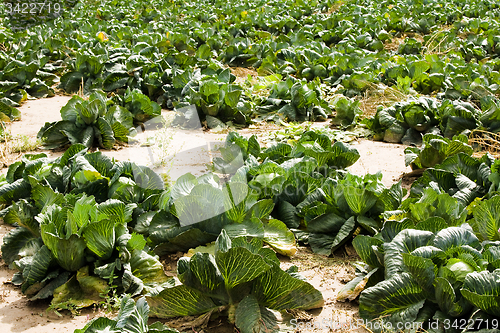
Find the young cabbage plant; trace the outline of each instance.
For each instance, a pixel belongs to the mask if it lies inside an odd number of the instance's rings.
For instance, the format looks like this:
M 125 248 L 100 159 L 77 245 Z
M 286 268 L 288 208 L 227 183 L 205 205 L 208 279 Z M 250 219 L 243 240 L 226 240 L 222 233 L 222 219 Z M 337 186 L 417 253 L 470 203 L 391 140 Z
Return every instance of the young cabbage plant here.
M 317 161 L 323 155 L 316 155 L 317 159 L 309 156 L 290 160 L 279 165 L 271 162 L 264 162 L 258 167 L 252 168 L 247 172 L 254 177 L 249 183 L 250 187 L 256 189 L 263 198 L 272 198 L 276 204 L 271 216 L 282 221 L 299 236 L 301 241 L 308 243 L 315 253 L 329 255 L 349 240 L 358 228 L 362 228 L 372 234 L 378 233 L 382 225 L 379 215 L 385 211 L 397 209 L 401 203 L 403 192 L 399 183 L 387 189 L 381 182 L 381 174 L 362 177 L 357 176 L 337 170 L 327 170 L 326 174 L 316 171 Z
M 76 95 L 61 109 L 61 114 L 62 120 L 50 123 L 46 123 L 40 130 L 37 136 L 42 142 L 45 148 L 50 149 L 58 148 L 70 144 L 82 144 L 89 148 L 97 146 L 107 149 L 111 149 L 117 139 L 128 143 L 128 136 L 134 132 L 132 125 L 132 115 L 127 110 L 112 108 L 107 111 L 107 99 L 104 93 L 95 92 L 90 95 L 87 101 Z
M 397 209 L 400 205 L 404 194 L 399 182 L 387 189 L 381 182 L 382 174 L 368 175 L 362 177 L 353 175 L 349 173 L 343 174 L 339 172 L 337 177 L 325 179 L 322 185 L 296 206 L 296 215 L 302 219 L 303 223 L 301 227 L 303 240 L 307 240 L 313 251 L 320 254 L 329 255 L 352 238 L 357 229 L 362 230 L 371 234 L 377 234 L 383 225 L 380 216 L 383 212 Z
M 150 98 L 142 93 L 140 90 L 134 89 L 133 90 L 127 89 L 121 100 L 122 104 L 121 106 L 127 110 L 133 117 L 134 124 L 140 124 L 145 122 L 150 119 L 161 116 L 161 107 L 155 102 L 150 100 Z
M 92 54 L 91 52 L 84 51 L 82 52 L 77 52 L 76 57 L 73 58 L 70 65 L 70 69 L 61 77 L 59 87 L 69 93 L 75 93 L 82 89 L 86 95 L 93 90 L 102 87 L 102 73 L 105 67 L 105 63 L 107 56 L 103 54 L 97 55 Z
M 220 71 L 214 76 L 203 75 L 199 81 L 197 87 L 192 85 L 189 88 L 188 94 L 190 102 L 196 105 L 198 109 L 202 111 L 203 114 L 213 116 L 218 116 L 222 118 L 232 118 L 238 111 L 236 107 L 240 100 L 242 93 L 242 88 L 239 86 L 233 83 L 236 78 L 230 71 L 228 68 Z
M 357 236 L 353 243 L 356 250 L 367 265 L 364 275 L 341 292 L 356 297 L 355 289 L 365 289 L 360 293 L 360 315 L 363 319 L 379 323 L 381 327 L 396 326 L 398 322 L 416 323 L 425 329 L 435 333 L 444 328 L 442 321 L 469 320 L 476 318 L 490 318 L 496 314 L 495 305 L 486 301 L 500 286 L 497 280 L 492 286 L 487 281 L 480 287 L 482 282 L 494 277 L 498 264 L 499 244 L 491 242 L 482 244 L 467 224 L 457 227 L 448 227 L 442 219 L 431 218 L 414 226 L 406 222 L 387 223 L 380 234 L 372 237 L 363 235 Z M 477 307 L 483 310 L 480 314 L 473 307 Z
M 341 126 L 342 129 L 347 129 L 356 126 L 358 119 L 362 113 L 362 111 L 359 107 L 359 100 L 353 100 L 342 95 L 337 95 L 331 104 L 336 113 L 335 117 L 332 119 L 332 123 L 338 126 Z
M 422 139 L 422 145 L 420 148 L 414 147 L 409 147 L 405 149 L 405 162 L 406 166 L 410 166 L 413 170 L 432 167 L 443 162 L 446 158 L 459 153 L 464 153 L 470 156 L 473 152 L 472 147 L 468 145 L 468 137 L 464 135 L 460 135 L 454 136 L 452 140 L 443 137 L 439 135 L 429 134 L 425 134 Z
M 245 182 L 237 181 L 231 181 L 221 186 L 217 177 L 211 173 L 197 178 L 190 174 L 186 174 L 178 179 L 169 192 L 165 192 L 160 199 L 160 211 L 141 218 L 136 225 L 136 231 L 148 235 L 149 244 L 154 247 L 155 254 L 162 254 L 187 250 L 214 241 L 223 229 L 232 237 L 245 236 L 259 237 L 281 254 L 290 256 L 296 252 L 294 235 L 288 230 L 283 222 L 269 218 L 274 206 L 273 200 L 260 199 L 251 190 Z
M 116 163 L 99 152 L 87 153 L 84 145 L 74 145 L 59 158 L 50 161 L 45 155 L 26 155 L 19 161 L 10 166 L 0 191 L 0 199 L 6 208 L 1 212 L 5 222 L 17 227 L 4 238 L 2 253 L 5 262 L 18 271 L 13 280 L 30 299 L 48 298 L 54 295 L 53 306 L 87 306 L 100 300 L 100 294 L 106 294 L 109 290 L 108 282 L 112 281 L 116 289 L 135 294 L 159 284 L 167 283 L 161 265 L 157 259 L 143 251 L 146 242 L 142 236 L 129 234 L 127 226 L 134 218 L 133 213 L 140 214 L 146 210 L 156 210 L 163 187 L 162 179 L 151 170 L 128 162 Z M 90 289 L 82 289 L 82 285 L 88 285 Z M 120 199 L 126 200 L 126 205 Z
M 495 160 L 490 154 L 486 154 L 479 158 L 471 157 L 463 151 L 448 157 L 441 163 L 425 170 L 421 178 L 415 181 L 411 188 L 410 197 L 417 198 L 421 196 L 427 188 L 432 188 L 443 193 L 447 193 L 458 200 L 462 205 L 467 206 L 475 199 L 485 196 L 489 197 L 495 194 L 496 186 L 490 179 L 495 179 L 496 167 L 494 166 Z
M 399 102 L 388 108 L 379 108 L 374 118 L 371 128 L 374 132 L 380 134 L 384 141 L 397 143 L 402 142 L 406 144 L 412 144 L 417 145 L 421 143 L 421 133 L 434 132 L 434 127 L 439 124 L 437 117 L 437 102 L 432 98 L 422 97 L 417 100 L 413 99 L 403 102 Z
M 41 98 L 54 96 L 54 91 L 51 87 L 58 79 L 56 75 L 42 71 L 42 67 L 45 61 L 34 60 L 32 57 L 30 61 L 26 58 L 22 61 L 13 55 L 6 57 L 2 56 L 2 71 L 0 74 L 0 111 L 2 116 L 2 120 L 19 120 L 21 116 L 20 111 L 15 108 L 28 99 L 28 97 Z
M 215 255 L 199 252 L 190 257 L 182 257 L 178 263 L 178 276 L 183 285 L 165 289 L 158 294 L 147 296 L 152 315 L 161 318 L 204 314 L 208 316 L 216 312 L 225 312 L 230 323 L 234 323 L 241 332 L 278 332 L 278 319 L 271 310 L 280 311 L 295 309 L 309 310 L 323 306 L 324 301 L 321 293 L 299 276 L 295 266 L 286 271 L 281 270 L 278 258 L 273 251 L 262 247 L 262 240 L 254 238 L 248 242 L 247 237 L 230 238 L 224 230 L 219 236 L 215 244 Z
M 258 119 L 265 120 L 274 120 L 278 122 L 279 120 L 292 121 L 325 121 L 331 112 L 330 108 L 327 102 L 321 99 L 321 95 L 318 82 L 314 81 L 308 83 L 304 80 L 299 80 L 289 76 L 283 81 L 271 85 L 271 91 L 268 97 L 262 100 L 260 104 L 256 109 Z
M 6 262 L 18 271 L 12 280 L 21 285 L 22 292 L 32 299 L 47 298 L 53 296 L 52 306 L 58 308 L 65 306 L 86 307 L 100 301 L 110 290 L 110 281 L 118 291 L 136 295 L 146 290 L 169 282 L 158 259 L 144 252 L 146 242 L 141 235 L 129 234 L 127 225 L 132 219 L 132 214 L 136 204 L 127 204 L 115 199 L 110 199 L 97 205 L 94 197 L 83 194 L 75 195 L 69 194 L 65 196 L 53 196 L 51 205 L 46 205 L 33 221 L 22 224 L 5 237 L 2 249 Z

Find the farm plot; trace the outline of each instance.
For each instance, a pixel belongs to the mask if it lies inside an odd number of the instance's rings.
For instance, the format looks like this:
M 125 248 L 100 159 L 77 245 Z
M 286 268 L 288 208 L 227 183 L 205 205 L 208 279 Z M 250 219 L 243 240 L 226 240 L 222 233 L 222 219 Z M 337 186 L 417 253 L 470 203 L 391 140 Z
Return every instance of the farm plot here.
M 61 323 L 71 323 L 66 314 L 93 308 L 96 319 L 83 326 L 81 317 L 75 317 L 81 331 L 205 331 L 209 332 L 364 331 L 492 332 L 498 329 L 500 237 L 498 217 L 500 164 L 496 158 L 500 113 L 499 104 L 500 6 L 497 2 L 347 1 L 263 1 L 224 2 L 142 1 L 59 3 L 58 15 L 41 19 L 22 13 L 21 3 L 6 1 L 1 9 L 5 15 L 0 31 L 0 102 L 4 172 L 0 182 L 0 200 L 4 229 L 2 258 L 13 274 L 4 298 L 21 291 L 20 305 L 35 304 L 33 314 L 46 307 L 62 315 Z M 57 95 L 69 94 L 39 101 L 54 101 L 52 110 L 43 112 L 30 100 Z M 120 310 L 117 315 L 100 316 L 107 310 Z M 11 324 L 11 330 L 26 330 L 23 326 Z M 361 137 L 386 141 L 377 144 Z

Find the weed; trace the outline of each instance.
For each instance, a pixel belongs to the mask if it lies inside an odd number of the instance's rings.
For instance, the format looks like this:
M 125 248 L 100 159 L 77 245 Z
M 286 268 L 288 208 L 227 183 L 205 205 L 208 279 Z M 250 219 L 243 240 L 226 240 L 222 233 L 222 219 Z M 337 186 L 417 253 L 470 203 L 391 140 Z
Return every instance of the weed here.
M 0 122 L 0 164 L 4 165 L 8 165 L 20 157 L 20 154 L 36 150 L 41 144 L 40 141 L 35 138 L 32 138 L 25 135 L 19 135 L 13 138 L 10 133 L 6 127 L 4 122 Z
M 13 153 L 23 153 L 33 151 L 37 149 L 41 144 L 40 140 L 26 136 L 27 135 L 19 135 L 12 139 L 10 143 L 10 152 Z
M 175 131 L 170 125 L 172 120 L 168 117 L 162 115 L 162 128 L 154 132 L 154 138 L 147 138 L 152 140 L 155 143 L 150 146 L 152 155 L 152 159 L 151 163 L 153 163 L 155 167 L 159 166 L 170 169 L 172 166 L 174 158 L 171 149 L 171 145 Z
M 331 6 L 327 12 L 327 14 L 332 14 L 340 9 L 340 8 L 344 3 L 344 1 L 337 1 L 335 2 L 334 2 L 332 6 Z
M 457 37 L 451 33 L 451 27 L 447 26 L 443 26 L 439 30 L 432 34 L 425 44 L 422 50 L 422 55 L 430 54 L 434 54 L 442 56 L 456 49 L 456 47 L 453 42 Z
M 411 91 L 408 83 L 403 79 L 398 81 L 397 88 L 387 86 L 383 84 L 378 84 L 369 83 L 369 87 L 360 101 L 359 107 L 362 111 L 361 118 L 367 118 L 375 115 L 378 106 L 382 106 L 386 107 L 390 106 L 396 102 L 403 100 L 406 100 Z
M 469 144 L 477 151 L 473 154 L 478 157 L 483 155 L 488 152 L 495 157 L 498 158 L 500 157 L 500 134 L 486 131 L 478 129 L 474 129 L 470 134 L 469 137 Z
M 48 307 L 46 311 L 47 313 L 51 311 L 53 311 L 57 316 L 61 317 L 63 316 L 59 311 L 63 310 L 67 310 L 70 312 L 73 317 L 79 315 L 79 310 L 82 309 L 78 307 L 70 301 L 66 302 L 65 302 L 57 304 L 52 304 Z
M 163 181 L 166 188 L 170 187 L 172 184 L 172 179 L 169 174 L 170 173 L 161 173 L 160 175 Z
M 38 140 L 24 135 L 18 136 L 14 138 L 9 138 L 9 135 L 3 134 L 3 141 L 0 145 L 0 164 L 5 166 L 9 165 L 20 157 L 24 153 L 34 151 L 42 144 Z

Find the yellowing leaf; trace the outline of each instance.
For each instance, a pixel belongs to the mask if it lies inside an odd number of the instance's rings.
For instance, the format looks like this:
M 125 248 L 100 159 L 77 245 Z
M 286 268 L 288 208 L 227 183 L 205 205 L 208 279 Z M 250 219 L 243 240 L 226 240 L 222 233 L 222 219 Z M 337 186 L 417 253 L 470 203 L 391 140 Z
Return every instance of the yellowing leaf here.
M 98 33 L 96 37 L 100 42 L 103 42 L 108 40 L 108 36 L 103 32 L 102 31 Z

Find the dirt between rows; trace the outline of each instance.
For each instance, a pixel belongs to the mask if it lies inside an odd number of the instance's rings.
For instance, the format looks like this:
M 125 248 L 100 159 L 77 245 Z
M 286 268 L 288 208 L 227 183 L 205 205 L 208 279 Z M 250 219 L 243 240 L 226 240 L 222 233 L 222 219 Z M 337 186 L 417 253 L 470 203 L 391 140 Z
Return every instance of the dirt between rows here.
M 322 309 L 296 314 L 301 320 L 291 322 L 298 332 L 366 332 L 358 323 L 357 302 L 342 303 L 336 301 L 336 295 L 340 288 L 354 276 L 354 269 L 351 263 L 359 259 L 351 245 L 341 249 L 331 258 L 314 255 L 308 247 L 299 246 L 297 254 L 291 258 L 279 256 L 284 269 L 297 264 L 301 273 L 317 288 L 324 294 L 325 305 Z M 187 171 L 199 176 L 208 170 L 208 166 L 218 145 L 223 143 L 225 135 L 205 131 L 201 128 L 197 130 L 182 130 L 170 128 L 161 128 L 159 132 L 139 131 L 140 144 L 102 152 L 118 160 L 129 160 L 149 165 L 158 171 L 168 173 L 171 182 Z M 107 312 L 105 305 L 82 310 L 75 315 L 67 311 L 56 312 L 47 310 L 51 302 L 45 300 L 29 301 L 22 294 L 19 288 L 9 282 L 15 272 L 7 267 L 4 262 L 0 260 L 0 332 L 21 332 L 32 333 L 57 332 L 72 332 L 76 329 L 81 328 L 92 318 L 105 315 L 112 318 L 117 313 Z M 411 170 L 404 165 L 404 146 L 360 139 L 352 144 L 360 151 L 361 159 L 348 170 L 359 175 L 383 171 L 383 183 L 388 186 L 398 181 L 402 174 Z M 20 109 L 23 120 L 7 125 L 13 136 L 24 135 L 34 138 L 45 122 L 60 120 L 59 110 L 71 98 L 67 96 L 56 96 L 52 98 L 28 101 Z M 237 331 L 226 322 L 226 317 L 213 320 L 207 328 L 188 329 L 189 332 L 221 333 Z M 180 253 L 161 259 L 168 275 L 175 275 L 176 261 L 182 254 Z M 240 132 L 245 135 L 255 134 L 261 138 L 276 127 L 269 127 L 245 129 Z M 0 224 L 0 241 L 13 227 Z M 173 320 L 167 323 L 173 327 L 186 326 L 186 321 Z M 60 156 L 62 152 L 45 152 L 50 156 Z M 327 123 L 318 123 L 314 127 L 327 126 Z M 166 112 L 167 117 L 172 116 Z

